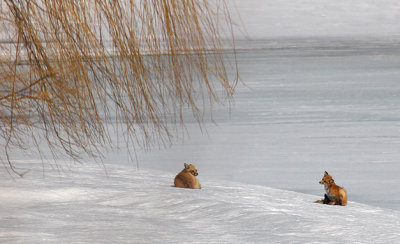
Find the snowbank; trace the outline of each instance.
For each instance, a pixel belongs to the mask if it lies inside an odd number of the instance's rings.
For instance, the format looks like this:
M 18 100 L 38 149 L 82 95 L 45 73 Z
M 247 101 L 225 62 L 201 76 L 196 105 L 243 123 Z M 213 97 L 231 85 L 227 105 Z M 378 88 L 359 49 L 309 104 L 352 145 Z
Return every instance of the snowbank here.
M 123 166 L 107 166 L 105 171 L 100 165 L 71 166 L 71 170 L 61 170 L 58 175 L 57 170 L 47 169 L 44 176 L 40 173 L 40 164 L 36 173 L 34 170 L 21 179 L 8 180 L 6 175 L 1 176 L 3 181 L 0 187 L 0 243 L 260 243 L 289 242 L 310 243 L 314 242 L 335 243 L 339 242 L 386 243 L 394 242 L 400 240 L 400 212 L 360 204 L 350 201 L 347 207 L 321 205 L 312 203 L 320 197 L 259 186 L 208 179 L 200 173 L 199 179 L 204 189 L 198 190 L 183 189 L 172 187 L 174 174 L 150 170 L 138 170 Z

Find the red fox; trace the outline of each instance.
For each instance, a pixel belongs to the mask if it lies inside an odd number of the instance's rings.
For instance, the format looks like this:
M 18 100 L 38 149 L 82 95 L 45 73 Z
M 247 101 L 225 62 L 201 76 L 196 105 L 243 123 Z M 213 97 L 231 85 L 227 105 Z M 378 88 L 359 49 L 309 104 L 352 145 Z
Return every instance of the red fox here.
M 335 183 L 331 175 L 330 175 L 325 170 L 324 176 L 320 182 L 318 183 L 323 184 L 324 184 L 325 190 L 326 191 L 325 198 L 322 200 L 317 201 L 315 202 L 320 203 L 332 205 L 339 205 L 346 206 L 347 204 L 347 194 L 345 189 L 335 184 Z
M 198 172 L 195 166 L 191 164 L 186 164 L 185 162 L 184 166 L 185 168 L 175 177 L 174 181 L 174 185 L 177 187 L 188 188 L 197 189 L 201 189 L 201 186 L 198 181 L 196 177 L 198 174 Z

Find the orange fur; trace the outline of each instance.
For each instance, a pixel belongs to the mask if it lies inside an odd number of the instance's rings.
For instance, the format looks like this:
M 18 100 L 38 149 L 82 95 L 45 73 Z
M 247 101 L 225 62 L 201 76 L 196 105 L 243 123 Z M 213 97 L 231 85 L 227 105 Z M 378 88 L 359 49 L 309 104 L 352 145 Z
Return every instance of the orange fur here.
M 326 193 L 326 196 L 329 200 L 327 204 L 334 205 L 339 205 L 346 206 L 347 204 L 347 193 L 345 189 L 335 184 L 335 183 L 331 175 L 330 175 L 325 171 L 324 177 L 323 178 L 319 183 L 324 185 Z
M 201 185 L 200 185 L 198 180 L 196 177 L 198 174 L 196 167 L 193 165 L 184 163 L 185 168 L 175 177 L 174 181 L 174 185 L 177 187 L 188 188 L 197 189 L 201 189 Z

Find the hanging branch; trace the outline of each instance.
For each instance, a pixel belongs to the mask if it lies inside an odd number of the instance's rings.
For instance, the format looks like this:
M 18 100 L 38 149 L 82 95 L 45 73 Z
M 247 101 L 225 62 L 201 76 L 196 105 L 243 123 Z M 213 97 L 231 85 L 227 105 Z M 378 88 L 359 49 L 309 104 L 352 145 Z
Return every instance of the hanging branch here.
M 163 143 L 172 137 L 171 124 L 184 124 L 184 109 L 190 107 L 194 118 L 201 124 L 205 104 L 212 106 L 222 98 L 231 97 L 238 77 L 229 80 L 222 52 L 221 35 L 221 19 L 230 25 L 230 19 L 220 16 L 229 16 L 225 0 L 148 0 L 144 1 L 122 0 L 88 0 L 84 1 L 66 0 L 2 0 L 0 7 L 1 37 L 0 48 L 0 132 L 5 159 L 12 171 L 16 172 L 12 164 L 10 150 L 28 150 L 33 144 L 39 154 L 43 145 L 49 146 L 54 158 L 63 154 L 78 160 L 83 154 L 98 158 L 105 147 L 113 147 L 113 141 L 108 130 L 108 124 L 122 125 L 122 135 L 126 135 L 127 144 L 146 147 L 155 142 Z

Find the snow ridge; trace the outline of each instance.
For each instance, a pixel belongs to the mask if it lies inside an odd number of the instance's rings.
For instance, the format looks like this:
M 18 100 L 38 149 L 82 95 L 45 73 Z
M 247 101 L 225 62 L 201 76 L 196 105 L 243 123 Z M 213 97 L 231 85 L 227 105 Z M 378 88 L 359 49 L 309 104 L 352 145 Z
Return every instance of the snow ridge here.
M 107 177 L 103 168 L 98 165 L 72 167 L 72 173 L 64 172 L 59 174 L 46 172 L 44 179 L 39 172 L 33 172 L 25 178 L 4 182 L 0 189 L 0 220 L 0 243 L 278 243 L 335 243 L 339 242 L 386 243 L 394 243 L 400 239 L 400 212 L 351 202 L 345 207 L 323 205 L 312 203 L 320 197 L 260 186 L 208 179 L 200 175 L 199 179 L 204 189 L 199 190 L 183 189 L 172 187 L 174 174 L 150 170 L 138 170 L 123 166 L 107 166 Z

